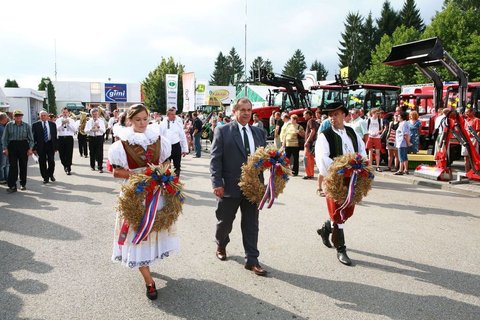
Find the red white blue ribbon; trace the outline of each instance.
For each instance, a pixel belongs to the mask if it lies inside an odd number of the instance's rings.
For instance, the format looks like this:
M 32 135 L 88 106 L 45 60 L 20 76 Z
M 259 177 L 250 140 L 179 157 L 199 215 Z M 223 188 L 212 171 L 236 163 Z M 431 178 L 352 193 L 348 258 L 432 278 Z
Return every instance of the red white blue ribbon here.
M 342 223 L 346 221 L 345 213 L 345 209 L 354 203 L 355 190 L 355 186 L 357 181 L 357 173 L 361 171 L 361 169 L 357 169 L 352 171 L 352 173 L 347 191 L 347 196 L 345 200 L 341 206 L 337 209 L 336 208 L 335 214 L 339 211 L 342 222 Z
M 267 200 L 269 200 L 267 208 L 271 208 L 274 202 L 275 196 L 275 187 L 274 183 L 275 177 L 276 168 L 282 164 L 277 163 L 276 164 L 271 166 L 270 169 L 270 176 L 268 184 L 267 184 L 265 192 L 263 197 L 259 204 L 258 209 L 262 210 Z
M 146 206 L 146 209 L 140 225 L 132 241 L 136 245 L 142 241 L 147 238 L 153 226 L 155 219 L 157 208 L 161 193 L 161 188 L 156 188 L 150 201 Z

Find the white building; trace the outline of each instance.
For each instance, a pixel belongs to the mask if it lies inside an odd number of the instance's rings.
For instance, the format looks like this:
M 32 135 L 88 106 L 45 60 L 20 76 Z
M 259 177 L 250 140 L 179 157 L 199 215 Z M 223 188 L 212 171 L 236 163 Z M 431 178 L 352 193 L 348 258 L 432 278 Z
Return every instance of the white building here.
M 2 88 L 3 91 L 10 105 L 8 111 L 12 112 L 15 110 L 20 110 L 24 113 L 23 121 L 31 124 L 37 120 L 38 114 L 43 108 L 44 92 L 28 88 Z
M 112 109 L 113 107 L 122 108 L 126 108 L 133 104 L 142 102 L 141 87 L 141 83 L 113 83 L 91 82 L 57 81 L 52 81 L 55 90 L 57 113 L 59 113 L 65 106 L 73 111 L 85 108 L 86 107 L 102 105 L 107 109 Z
M 8 112 L 9 110 L 9 104 L 8 100 L 5 95 L 1 88 L 0 89 L 0 112 Z

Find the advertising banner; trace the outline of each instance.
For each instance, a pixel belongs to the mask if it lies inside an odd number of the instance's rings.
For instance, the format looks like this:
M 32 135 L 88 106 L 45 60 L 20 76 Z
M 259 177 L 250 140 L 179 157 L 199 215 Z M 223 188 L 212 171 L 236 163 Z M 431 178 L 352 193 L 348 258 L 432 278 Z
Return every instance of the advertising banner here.
M 105 102 L 126 102 L 127 100 L 127 86 L 128 85 L 124 84 L 105 83 Z
M 198 107 L 205 104 L 205 102 L 207 87 L 208 82 L 204 80 L 198 80 L 196 81 L 195 100 L 195 109 L 198 109 Z
M 178 74 L 166 74 L 166 105 L 167 109 L 173 107 L 178 109 L 177 105 L 178 85 Z
M 187 112 L 194 111 L 195 109 L 195 74 L 192 72 L 188 73 L 183 73 L 182 75 L 183 87 L 183 97 L 184 99 L 183 104 L 183 112 Z

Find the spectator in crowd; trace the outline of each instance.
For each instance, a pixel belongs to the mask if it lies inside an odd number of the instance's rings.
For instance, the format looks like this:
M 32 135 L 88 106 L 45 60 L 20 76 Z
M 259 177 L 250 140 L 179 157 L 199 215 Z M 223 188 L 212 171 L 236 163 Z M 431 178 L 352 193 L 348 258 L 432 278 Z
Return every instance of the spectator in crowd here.
M 382 121 L 380 118 L 380 108 L 375 108 L 371 110 L 371 117 L 368 119 L 366 124 L 367 134 L 368 137 L 366 147 L 368 151 L 369 158 L 369 162 L 373 167 L 373 153 L 375 150 L 376 168 L 377 173 L 382 171 L 380 167 L 381 155 L 382 144 L 381 143 L 381 136 L 384 129 L 382 125 Z
M 264 127 L 263 122 L 259 120 L 258 114 L 254 113 L 252 119 L 253 117 L 253 121 L 252 126 L 259 127 L 257 128 L 264 129 Z
M 3 154 L 8 157 L 9 164 L 8 185 L 7 193 L 12 193 L 17 191 L 17 182 L 20 175 L 20 190 L 26 190 L 28 157 L 32 155 L 33 153 L 32 149 L 34 145 L 32 130 L 30 125 L 23 121 L 23 112 L 20 110 L 15 110 L 13 113 L 14 120 L 7 123 L 3 133 L 2 140 Z
M 305 139 L 304 150 L 306 162 L 305 167 L 305 175 L 302 179 L 314 179 L 314 169 L 315 163 L 314 152 L 314 148 L 317 136 L 317 133 L 319 125 L 313 117 L 313 112 L 310 110 L 306 110 L 303 115 L 306 121 Z
M 396 140 L 395 135 L 396 137 L 396 131 L 398 127 L 398 123 L 399 113 L 395 112 L 393 119 L 389 124 L 388 129 L 386 149 L 387 149 L 388 155 L 387 171 L 396 171 L 399 167 L 398 154 L 398 150 L 395 145 Z
M 303 127 L 298 124 L 298 115 L 292 115 L 289 122 L 288 122 L 282 127 L 281 136 L 282 145 L 285 150 L 287 158 L 293 157 L 292 164 L 292 170 L 293 176 L 298 176 L 299 168 L 299 154 L 300 150 L 299 137 L 305 137 L 305 132 Z
M 280 137 L 281 129 L 284 123 L 282 119 L 281 118 L 281 113 L 277 111 L 276 113 L 275 111 L 275 122 L 274 127 L 275 125 L 273 136 L 274 134 L 274 143 L 277 149 L 280 149 L 282 144 L 280 140 Z
M 193 118 L 193 130 L 194 128 L 193 134 L 195 150 L 195 158 L 200 158 L 201 156 L 201 136 L 203 124 L 199 117 L 198 113 L 196 112 L 195 112 L 192 114 Z
M 418 112 L 414 110 L 409 113 L 410 140 L 411 144 L 412 145 L 408 148 L 408 152 L 416 154 L 419 150 L 419 145 L 420 139 L 419 132 L 421 125 L 421 121 L 420 123 Z
M 410 145 L 410 130 L 409 125 L 407 120 L 408 116 L 406 112 L 399 112 L 398 119 L 399 123 L 397 129 L 395 133 L 395 147 L 398 149 L 399 167 L 398 171 L 393 174 L 398 175 L 408 174 L 408 154 L 407 150 Z
M 40 111 L 40 120 L 32 124 L 32 130 L 34 142 L 33 152 L 38 155 L 38 160 L 40 171 L 44 184 L 56 181 L 54 176 L 55 164 L 55 153 L 58 149 L 57 128 L 54 122 L 49 121 L 49 114 L 45 111 Z
M 367 127 L 367 123 L 361 116 L 361 110 L 356 108 L 354 108 L 350 110 L 350 117 L 351 115 L 350 121 L 345 124 L 353 128 L 358 135 L 363 139 L 366 144 L 368 136 Z
M 273 136 L 274 135 L 275 125 L 275 116 L 277 111 L 274 110 L 269 118 L 269 123 L 268 134 Z
M 2 140 L 3 133 L 5 129 L 6 124 L 10 121 L 6 113 L 0 112 L 0 184 L 7 184 L 8 173 L 9 169 L 8 157 L 3 153 L 4 148 L 3 147 Z
M 469 132 L 469 137 L 473 145 L 477 152 L 479 152 L 479 144 L 475 138 L 473 133 L 470 132 L 469 128 L 477 134 L 477 136 L 480 136 L 480 119 L 474 116 L 474 112 L 472 108 L 467 108 L 464 115 L 465 117 L 465 124 L 467 132 Z M 465 172 L 469 172 L 472 169 L 471 160 L 472 159 L 466 148 L 462 145 L 462 154 L 464 157 L 465 168 Z

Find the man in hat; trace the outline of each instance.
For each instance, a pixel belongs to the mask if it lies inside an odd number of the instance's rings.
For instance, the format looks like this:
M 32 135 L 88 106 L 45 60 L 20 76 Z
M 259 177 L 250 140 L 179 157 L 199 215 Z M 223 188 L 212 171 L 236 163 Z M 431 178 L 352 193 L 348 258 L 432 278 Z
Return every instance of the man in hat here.
M 20 109 L 13 112 L 14 120 L 9 122 L 5 127 L 2 139 L 3 151 L 4 155 L 8 157 L 10 167 L 7 181 L 8 187 L 7 192 L 12 193 L 17 191 L 17 181 L 20 172 L 20 190 L 26 190 L 27 171 L 28 157 L 32 155 L 32 149 L 34 145 L 33 135 L 30 125 L 27 123 L 23 122 L 23 113 Z
M 328 114 L 329 119 L 331 123 L 331 127 L 326 129 L 319 134 L 315 147 L 316 162 L 321 176 L 327 176 L 327 172 L 335 157 L 350 153 L 359 153 L 364 157 L 366 157 L 365 145 L 363 139 L 356 133 L 354 129 L 345 125 L 344 121 L 349 112 L 341 102 L 335 102 L 327 105 L 323 112 Z M 317 232 L 322 238 L 324 245 L 330 248 L 332 247 L 329 237 L 332 233 L 332 240 L 333 244 L 337 250 L 337 258 L 342 264 L 351 265 L 352 263 L 347 254 L 346 249 L 344 235 L 344 224 L 349 217 L 353 215 L 354 205 L 345 209 L 345 213 L 342 217 L 337 210 L 342 204 L 335 201 L 326 194 L 327 207 L 330 217 Z

